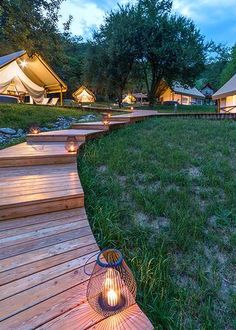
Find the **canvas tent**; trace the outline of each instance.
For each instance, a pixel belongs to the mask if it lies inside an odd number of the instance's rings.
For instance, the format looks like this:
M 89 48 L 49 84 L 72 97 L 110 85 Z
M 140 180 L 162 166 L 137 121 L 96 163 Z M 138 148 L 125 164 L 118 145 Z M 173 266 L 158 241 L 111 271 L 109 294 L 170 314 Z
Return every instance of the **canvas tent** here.
M 131 104 L 136 102 L 136 98 L 130 93 L 127 95 L 126 95 L 122 101 L 122 103 L 124 103 Z
M 24 51 L 20 51 L 12 54 L 0 57 L 0 93 L 14 95 L 18 96 L 23 95 L 28 95 L 32 97 L 36 103 L 41 103 L 46 95 L 52 93 L 60 93 L 61 97 L 61 104 L 62 102 L 62 93 L 67 91 L 67 85 L 62 81 L 43 59 L 37 54 L 30 56 Z
M 95 95 L 88 89 L 84 86 L 81 86 L 78 90 L 73 93 L 73 96 L 75 100 L 79 103 L 94 103 L 96 100 Z
M 221 112 L 225 112 L 236 113 L 236 75 L 235 75 L 224 85 L 214 94 L 213 93 L 212 99 L 217 101 L 218 105 L 218 110 Z
M 176 83 L 171 87 L 169 87 L 166 83 L 166 87 L 163 92 L 160 98 L 160 100 L 163 104 L 163 102 L 174 101 L 184 105 L 189 105 L 193 104 L 198 105 L 202 105 L 204 102 L 205 97 L 196 87 L 190 88 L 192 87 L 182 87 L 180 84 Z

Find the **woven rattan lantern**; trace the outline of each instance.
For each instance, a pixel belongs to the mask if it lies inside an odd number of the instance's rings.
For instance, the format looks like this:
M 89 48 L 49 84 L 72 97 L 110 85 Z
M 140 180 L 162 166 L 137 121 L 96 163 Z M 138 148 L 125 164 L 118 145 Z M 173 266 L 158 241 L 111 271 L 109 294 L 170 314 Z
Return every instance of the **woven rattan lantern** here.
M 125 262 L 120 251 L 113 249 L 106 249 L 99 254 L 88 284 L 87 291 L 87 298 L 89 303 L 94 310 L 100 314 L 106 317 L 119 313 L 131 305 L 135 303 L 136 293 L 136 283 L 131 271 Z
M 71 136 L 67 138 L 65 145 L 65 149 L 69 152 L 77 152 L 79 147 L 78 142 L 75 136 Z
M 103 125 L 105 126 L 109 126 L 110 122 L 110 118 L 108 114 L 104 114 L 103 117 Z
M 38 124 L 32 124 L 29 130 L 29 133 L 32 134 L 39 134 L 40 132 L 40 128 Z

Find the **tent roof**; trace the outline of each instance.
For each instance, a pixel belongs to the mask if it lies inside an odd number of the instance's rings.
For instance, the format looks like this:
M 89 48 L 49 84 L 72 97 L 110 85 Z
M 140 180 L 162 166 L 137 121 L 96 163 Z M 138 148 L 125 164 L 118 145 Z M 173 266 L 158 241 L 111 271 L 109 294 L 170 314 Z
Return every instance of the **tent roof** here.
M 7 55 L 0 57 L 0 68 L 1 68 L 5 66 L 13 61 L 17 59 L 23 55 L 26 54 L 26 51 L 22 50 L 22 51 L 17 52 Z
M 210 83 L 208 83 L 204 85 L 201 89 L 201 91 L 205 89 L 207 87 L 214 91 L 214 90 Z
M 228 96 L 236 95 L 236 73 L 231 79 L 216 92 L 212 97 L 215 100 L 222 98 L 224 98 Z
M 21 67 L 22 70 L 26 75 L 31 80 L 36 84 L 46 89 L 48 93 L 57 93 L 61 91 L 63 92 L 67 91 L 67 85 L 62 81 L 48 64 L 37 54 L 29 56 L 26 51 L 22 50 L 22 51 L 17 52 L 4 56 L 0 57 L 0 68 L 2 68 L 14 61 L 15 61 L 20 65 L 22 60 L 28 64 L 24 67 Z
M 189 87 L 185 88 L 178 84 L 175 84 L 172 88 L 172 90 L 176 93 L 182 94 L 185 95 L 192 96 L 200 98 L 205 98 L 205 96 L 195 87 L 191 88 Z

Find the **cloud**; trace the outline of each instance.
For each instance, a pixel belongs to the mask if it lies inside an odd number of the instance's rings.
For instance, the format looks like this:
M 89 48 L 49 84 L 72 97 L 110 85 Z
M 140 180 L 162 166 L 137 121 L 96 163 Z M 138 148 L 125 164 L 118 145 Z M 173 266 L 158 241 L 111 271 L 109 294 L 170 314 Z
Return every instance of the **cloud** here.
M 196 24 L 200 29 L 207 37 L 209 39 L 216 40 L 217 42 L 228 43 L 232 44 L 236 42 L 235 33 L 233 32 L 236 28 L 236 19 L 235 0 L 197 0 L 193 1 L 185 0 L 174 0 L 173 8 L 176 12 L 193 19 Z
M 178 13 L 193 19 L 196 24 L 209 41 L 211 39 L 219 42 L 232 44 L 236 42 L 235 32 L 236 28 L 236 13 L 235 0 L 173 0 L 173 10 Z M 74 18 L 72 23 L 71 30 L 74 35 L 82 35 L 85 39 L 92 35 L 92 30 L 97 28 L 103 22 L 105 14 L 110 10 L 116 8 L 118 1 L 121 5 L 130 2 L 134 2 L 137 0 L 91 0 L 87 1 L 79 0 L 68 0 L 63 2 L 61 10 L 61 24 L 67 20 L 70 14 Z
M 98 27 L 102 24 L 105 13 L 106 12 L 95 3 L 97 2 L 85 2 L 82 0 L 69 0 L 62 3 L 60 14 L 62 19 L 60 21 L 61 27 L 63 22 L 67 21 L 69 15 L 72 15 L 73 17 L 71 28 L 72 33 L 76 35 L 86 36 L 90 35 L 92 30 Z

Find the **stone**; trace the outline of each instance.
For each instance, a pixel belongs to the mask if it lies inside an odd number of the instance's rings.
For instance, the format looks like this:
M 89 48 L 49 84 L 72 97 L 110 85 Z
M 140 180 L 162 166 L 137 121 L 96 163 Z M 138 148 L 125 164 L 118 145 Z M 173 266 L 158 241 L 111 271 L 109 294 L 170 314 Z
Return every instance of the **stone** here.
M 9 128 L 0 128 L 0 132 L 6 134 L 12 135 L 16 134 L 16 130 Z
M 17 131 L 17 135 L 20 136 L 24 135 L 24 133 L 23 129 L 18 129 Z

